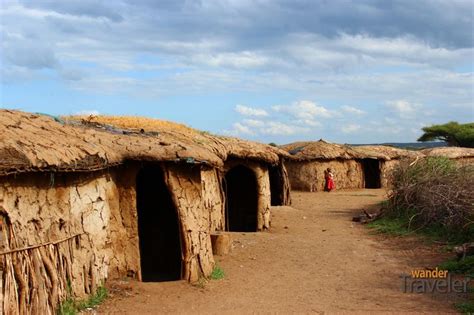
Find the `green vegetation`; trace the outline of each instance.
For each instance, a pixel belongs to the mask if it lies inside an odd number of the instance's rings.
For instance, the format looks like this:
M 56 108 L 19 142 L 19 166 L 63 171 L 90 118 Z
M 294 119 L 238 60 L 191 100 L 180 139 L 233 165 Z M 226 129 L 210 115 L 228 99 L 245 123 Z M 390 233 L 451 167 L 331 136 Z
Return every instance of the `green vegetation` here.
M 440 140 L 447 142 L 451 146 L 457 146 L 474 148 L 474 123 L 460 124 L 456 122 L 450 122 L 442 125 L 435 125 L 427 127 L 422 128 L 424 134 L 417 140 L 423 142 L 427 141 Z
M 214 268 L 210 277 L 213 280 L 219 280 L 224 278 L 225 274 L 222 268 L 216 264 L 214 267 Z
M 466 301 L 468 302 L 456 303 L 455 305 L 456 309 L 460 312 L 466 314 L 473 314 L 474 312 L 474 302 L 472 301 Z
M 98 287 L 95 294 L 90 295 L 86 300 L 77 300 L 73 297 L 72 293 L 72 289 L 69 283 L 68 285 L 68 290 L 67 298 L 60 305 L 58 309 L 57 313 L 61 315 L 74 315 L 86 309 L 95 307 L 102 303 L 107 297 L 108 295 L 107 289 L 103 286 Z
M 269 145 L 274 147 L 278 147 L 278 145 L 276 143 L 272 142 L 267 145 Z
M 439 268 L 442 269 L 447 270 L 453 273 L 459 274 L 463 274 L 470 277 L 474 278 L 474 256 L 468 256 L 464 259 L 460 260 L 450 260 L 440 264 Z
M 474 241 L 474 166 L 458 166 L 448 158 L 424 158 L 414 163 L 402 162 L 394 171 L 392 175 L 392 191 L 388 201 L 381 204 L 384 211 L 382 217 L 368 224 L 368 226 L 378 232 L 398 236 L 415 235 L 422 236 L 425 240 L 442 241 L 447 243 L 446 249 L 452 249 L 454 245 Z M 452 273 L 474 277 L 474 256 L 468 256 L 463 260 L 449 260 L 439 265 L 440 269 L 447 270 Z M 454 305 L 462 313 L 474 313 L 474 303 L 471 290 L 469 300 Z

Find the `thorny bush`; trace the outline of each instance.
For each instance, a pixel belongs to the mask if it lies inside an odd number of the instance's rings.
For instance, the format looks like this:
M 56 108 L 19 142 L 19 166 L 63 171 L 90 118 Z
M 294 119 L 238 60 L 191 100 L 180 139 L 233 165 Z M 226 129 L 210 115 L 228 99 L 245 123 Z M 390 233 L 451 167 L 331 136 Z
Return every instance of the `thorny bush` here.
M 463 230 L 472 230 L 474 221 L 474 165 L 460 165 L 447 158 L 439 157 L 429 157 L 412 162 L 402 161 L 392 174 L 392 187 L 387 208 L 385 210 L 386 214 L 393 216 L 408 218 L 409 227 L 423 228 L 433 226 L 442 226 L 447 229 L 459 232 Z

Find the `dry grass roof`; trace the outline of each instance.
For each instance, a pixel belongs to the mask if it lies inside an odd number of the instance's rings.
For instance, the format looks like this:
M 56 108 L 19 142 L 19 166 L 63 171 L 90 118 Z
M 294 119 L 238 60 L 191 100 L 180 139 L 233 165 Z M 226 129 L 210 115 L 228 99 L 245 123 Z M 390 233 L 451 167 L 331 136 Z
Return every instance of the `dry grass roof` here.
M 307 160 L 312 160 L 347 159 L 356 159 L 371 158 L 375 159 L 388 160 L 404 158 L 414 158 L 418 156 L 423 156 L 420 152 L 401 149 L 388 146 L 377 145 L 353 146 L 330 143 L 323 140 L 318 141 L 296 142 L 281 146 L 279 147 L 289 152 L 292 160 L 298 160 L 302 161 Z
M 290 159 L 295 160 L 305 160 L 328 159 L 352 159 L 357 157 L 358 153 L 348 146 L 331 143 L 327 142 L 323 140 L 318 141 L 296 142 L 280 146 L 283 149 L 290 153 Z
M 273 164 L 279 162 L 279 155 L 285 155 L 286 153 L 267 145 L 228 137 L 219 137 L 200 132 L 184 125 L 138 117 L 113 117 L 109 116 L 77 117 L 65 117 L 63 121 L 44 115 L 8 110 L 0 110 L 0 148 L 0 175 L 36 170 L 69 171 L 85 171 L 104 168 L 122 163 L 127 160 L 170 161 L 207 164 L 220 167 L 228 157 L 257 160 Z
M 452 159 L 469 158 L 474 158 L 474 148 L 451 147 L 439 147 L 435 148 L 425 149 L 421 151 L 424 155 L 429 156 L 442 156 L 447 157 Z
M 351 146 L 356 151 L 362 156 L 368 158 L 375 158 L 384 160 L 388 160 L 404 158 L 414 158 L 423 156 L 423 154 L 419 151 L 408 150 L 389 146 L 379 145 L 365 145 L 361 146 Z

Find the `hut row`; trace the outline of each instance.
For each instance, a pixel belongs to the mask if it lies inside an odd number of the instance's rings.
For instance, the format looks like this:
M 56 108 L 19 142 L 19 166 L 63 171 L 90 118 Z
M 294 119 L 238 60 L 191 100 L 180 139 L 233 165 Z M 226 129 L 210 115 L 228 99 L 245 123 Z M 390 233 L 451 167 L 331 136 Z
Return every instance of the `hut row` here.
M 217 137 L 181 126 L 134 118 L 118 120 L 97 117 L 61 119 L 44 115 L 0 109 L 0 210 L 1 308 L 5 314 L 53 313 L 60 302 L 69 294 L 81 297 L 93 293 L 108 278 L 133 277 L 142 281 L 161 281 L 183 279 L 193 281 L 211 274 L 214 264 L 211 235 L 220 231 L 258 231 L 270 228 L 271 220 L 270 206 L 290 204 L 290 189 L 284 161 L 288 154 L 278 148 L 228 137 Z
M 414 160 L 428 156 L 443 156 L 454 160 L 458 163 L 467 163 L 474 164 L 474 149 L 464 148 L 442 147 L 417 151 L 403 149 L 380 145 L 353 146 L 330 143 L 323 140 L 309 142 L 297 142 L 280 146 L 290 154 L 285 164 L 287 169 L 292 189 L 304 191 L 324 191 L 325 179 L 325 171 L 329 168 L 333 171 L 337 189 L 371 188 L 384 188 L 389 186 L 391 172 L 398 163 L 404 159 Z

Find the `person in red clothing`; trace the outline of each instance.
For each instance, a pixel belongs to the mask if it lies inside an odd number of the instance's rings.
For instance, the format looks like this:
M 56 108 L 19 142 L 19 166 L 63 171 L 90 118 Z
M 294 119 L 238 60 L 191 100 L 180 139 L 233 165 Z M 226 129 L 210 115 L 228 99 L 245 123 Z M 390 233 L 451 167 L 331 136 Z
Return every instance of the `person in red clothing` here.
M 331 169 L 330 168 L 326 168 L 328 169 L 325 172 L 325 191 L 329 192 L 335 189 L 334 176 L 334 175 Z

